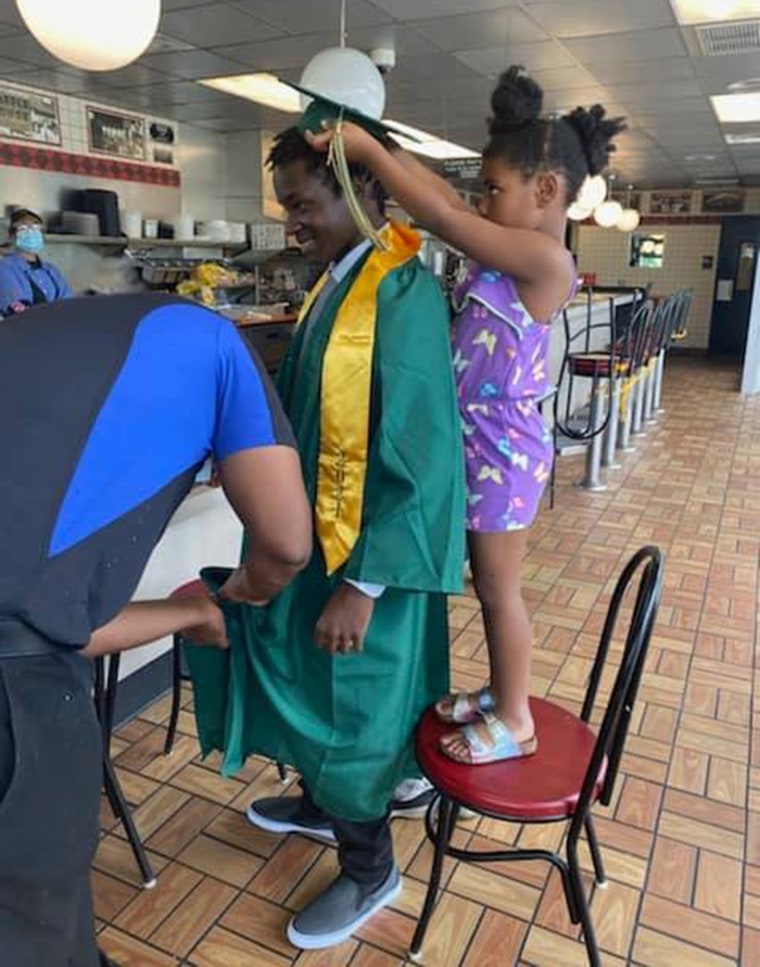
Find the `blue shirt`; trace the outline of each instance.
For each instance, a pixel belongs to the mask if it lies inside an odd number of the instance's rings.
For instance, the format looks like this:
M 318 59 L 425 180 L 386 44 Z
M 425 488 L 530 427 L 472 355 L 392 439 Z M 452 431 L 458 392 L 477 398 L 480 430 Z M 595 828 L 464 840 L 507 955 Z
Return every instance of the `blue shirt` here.
M 32 264 L 19 254 L 14 253 L 6 256 L 0 260 L 0 314 L 6 315 L 16 303 L 28 307 L 43 302 L 50 302 L 71 297 L 71 290 L 68 282 L 56 266 L 49 262 L 39 260 Z
M 199 469 L 210 455 L 219 461 L 241 450 L 293 443 L 292 433 L 261 362 L 232 324 L 209 310 L 176 298 L 152 295 L 121 295 L 60 301 L 8 319 L 0 325 L 0 384 L 4 399 L 0 412 L 0 452 L 5 454 L 0 515 L 0 618 L 21 620 L 59 644 L 80 645 L 88 641 L 93 630 L 110 620 L 130 599 L 150 555 L 176 507 L 190 489 Z

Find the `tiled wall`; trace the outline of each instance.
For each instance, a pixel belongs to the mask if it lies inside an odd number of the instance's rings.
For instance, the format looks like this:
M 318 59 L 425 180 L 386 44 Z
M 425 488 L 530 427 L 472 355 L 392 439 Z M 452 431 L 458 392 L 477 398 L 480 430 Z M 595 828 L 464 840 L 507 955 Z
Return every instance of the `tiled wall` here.
M 581 272 L 595 273 L 598 283 L 612 285 L 640 285 L 651 283 L 653 293 L 668 294 L 680 288 L 691 288 L 694 292 L 694 301 L 688 328 L 688 336 L 683 345 L 690 348 L 706 348 L 708 344 L 721 230 L 720 224 L 698 225 L 673 225 L 664 220 L 657 224 L 647 224 L 646 230 L 655 234 L 664 234 L 666 238 L 664 266 L 660 269 L 629 268 L 630 235 L 611 229 L 582 225 L 578 229 L 578 267 Z M 703 257 L 712 257 L 714 267 L 706 269 L 702 268 Z

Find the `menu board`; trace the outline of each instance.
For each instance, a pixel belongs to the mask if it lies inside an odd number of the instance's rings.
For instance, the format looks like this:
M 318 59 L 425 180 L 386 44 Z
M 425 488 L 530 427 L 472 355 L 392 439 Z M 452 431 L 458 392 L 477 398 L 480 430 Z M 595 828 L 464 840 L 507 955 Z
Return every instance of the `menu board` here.
M 88 106 L 87 115 L 90 149 L 93 153 L 110 155 L 144 162 L 146 155 L 145 120 L 141 117 L 125 115 Z
M 55 145 L 61 145 L 61 132 L 57 97 L 22 90 L 0 83 L 0 135 L 10 138 Z

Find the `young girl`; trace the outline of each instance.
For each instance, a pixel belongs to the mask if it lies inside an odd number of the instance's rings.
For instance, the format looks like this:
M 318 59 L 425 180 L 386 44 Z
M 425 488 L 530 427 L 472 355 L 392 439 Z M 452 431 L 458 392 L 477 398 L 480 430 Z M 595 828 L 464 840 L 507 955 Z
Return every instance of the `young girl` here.
M 392 196 L 420 224 L 473 259 L 475 264 L 457 295 L 457 317 L 454 329 L 454 357 L 467 460 L 469 552 L 475 587 L 482 607 L 491 667 L 490 686 L 479 691 L 443 697 L 436 709 L 444 721 L 464 726 L 442 739 L 442 751 L 459 762 L 481 764 L 533 754 L 538 744 L 529 704 L 532 629 L 521 589 L 520 575 L 527 539 L 554 460 L 552 437 L 539 411 L 539 402 L 552 390 L 547 370 L 550 324 L 576 291 L 576 275 L 571 254 L 565 249 L 566 213 L 587 176 L 600 173 L 607 165 L 614 136 L 625 127 L 621 119 L 606 119 L 603 107 L 578 108 L 564 118 L 542 118 L 542 89 L 515 66 L 502 75 L 492 98 L 489 141 L 483 155 L 482 177 L 484 194 L 477 214 L 468 210 L 451 186 L 405 152 L 386 148 L 358 127 L 346 123 L 342 129 L 347 157 L 370 168 Z M 316 147 L 326 148 L 334 134 L 327 132 L 309 138 Z

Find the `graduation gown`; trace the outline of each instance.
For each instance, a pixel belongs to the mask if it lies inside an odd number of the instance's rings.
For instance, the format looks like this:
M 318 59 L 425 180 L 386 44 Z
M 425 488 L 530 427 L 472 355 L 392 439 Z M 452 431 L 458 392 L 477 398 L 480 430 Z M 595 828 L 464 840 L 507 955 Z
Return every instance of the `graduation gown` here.
M 203 752 L 222 749 L 224 774 L 234 773 L 255 752 L 291 764 L 300 772 L 315 802 L 329 814 L 353 821 L 371 821 L 384 815 L 398 781 L 417 774 L 413 752 L 413 730 L 423 710 L 450 687 L 446 593 L 461 590 L 464 553 L 464 488 L 461 434 L 450 356 L 448 310 L 437 282 L 415 256 L 387 274 L 378 288 L 369 421 L 369 441 L 360 531 L 346 564 L 329 577 L 319 540 L 308 567 L 268 607 L 225 606 L 231 649 L 224 653 L 190 647 L 187 655 L 195 690 L 196 715 Z M 324 357 L 338 309 L 362 271 L 361 261 L 327 298 L 317 318 L 299 326 L 277 384 L 299 445 L 307 490 L 313 503 L 316 495 L 321 422 L 320 393 Z M 313 630 L 330 596 L 345 578 L 384 585 L 387 589 L 377 601 L 362 653 L 330 656 L 315 646 Z

